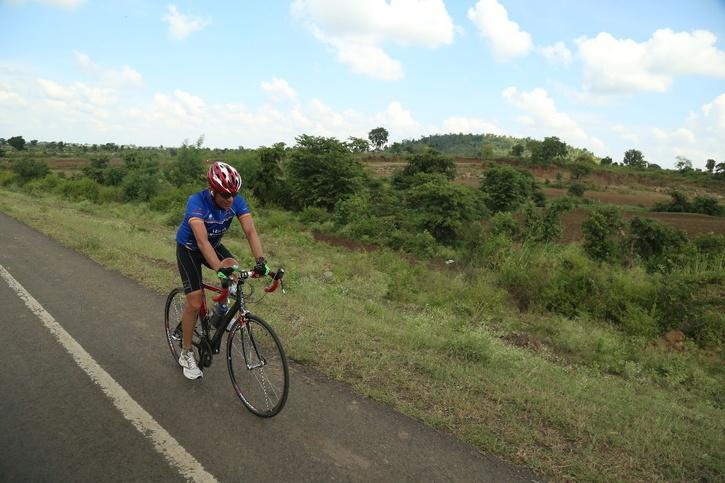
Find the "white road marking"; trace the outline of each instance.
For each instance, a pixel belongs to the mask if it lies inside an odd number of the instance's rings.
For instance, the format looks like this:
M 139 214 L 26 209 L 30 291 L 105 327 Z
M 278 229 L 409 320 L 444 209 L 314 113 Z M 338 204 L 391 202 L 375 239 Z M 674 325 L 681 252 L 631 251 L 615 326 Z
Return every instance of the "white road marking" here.
M 139 432 L 150 440 L 156 450 L 186 479 L 203 482 L 213 482 L 218 481 L 187 451 L 106 372 L 92 357 L 37 301 L 4 267 L 0 264 L 0 275 L 24 302 L 29 309 L 37 316 L 70 354 L 78 365 L 102 390 L 126 419 L 130 421 Z

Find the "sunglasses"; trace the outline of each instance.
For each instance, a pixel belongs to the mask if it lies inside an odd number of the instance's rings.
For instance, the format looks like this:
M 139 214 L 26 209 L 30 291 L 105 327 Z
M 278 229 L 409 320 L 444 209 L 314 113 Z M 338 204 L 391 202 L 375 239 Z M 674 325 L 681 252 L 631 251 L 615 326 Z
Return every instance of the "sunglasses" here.
M 232 194 L 219 192 L 215 192 L 215 194 L 219 195 L 222 198 L 226 200 L 227 200 L 234 197 L 236 194 L 237 193 Z

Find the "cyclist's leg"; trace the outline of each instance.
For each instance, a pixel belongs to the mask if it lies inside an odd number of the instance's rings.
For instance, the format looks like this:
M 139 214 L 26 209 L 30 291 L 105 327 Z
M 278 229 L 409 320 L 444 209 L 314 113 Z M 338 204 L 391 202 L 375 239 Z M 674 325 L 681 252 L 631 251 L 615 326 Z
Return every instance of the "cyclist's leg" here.
M 182 344 L 184 349 L 191 349 L 192 345 L 192 336 L 198 314 L 201 307 L 203 298 L 201 270 L 201 265 L 203 262 L 203 255 L 198 251 L 192 251 L 181 245 L 177 244 L 177 262 L 184 289 L 186 296 L 186 301 L 182 318 L 182 325 L 183 335 Z

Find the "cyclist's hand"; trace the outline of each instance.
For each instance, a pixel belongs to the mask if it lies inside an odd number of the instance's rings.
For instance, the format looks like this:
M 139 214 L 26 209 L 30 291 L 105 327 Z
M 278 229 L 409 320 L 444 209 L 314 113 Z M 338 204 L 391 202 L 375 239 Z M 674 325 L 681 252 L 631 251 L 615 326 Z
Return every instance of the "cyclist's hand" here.
M 266 276 L 269 272 L 270 270 L 266 263 L 266 261 L 264 257 L 259 257 L 256 261 L 255 268 L 254 266 L 254 271 L 257 275 L 262 276 Z
M 217 270 L 217 277 L 223 280 L 231 277 L 235 270 L 235 268 L 233 267 L 222 267 Z

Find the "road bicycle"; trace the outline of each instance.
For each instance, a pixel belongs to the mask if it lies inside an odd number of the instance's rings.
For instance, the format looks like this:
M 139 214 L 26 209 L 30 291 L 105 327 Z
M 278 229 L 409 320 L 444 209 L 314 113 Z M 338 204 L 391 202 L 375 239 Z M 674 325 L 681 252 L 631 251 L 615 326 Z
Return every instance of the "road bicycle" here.
M 226 333 L 226 351 L 228 372 L 235 392 L 243 404 L 254 414 L 261 417 L 272 417 L 279 413 L 286 403 L 289 387 L 289 375 L 287 358 L 279 338 L 269 324 L 246 309 L 247 299 L 253 295 L 253 287 L 245 294 L 245 284 L 251 279 L 260 278 L 253 270 L 241 271 L 234 266 L 234 274 L 229 278 L 224 277 L 220 286 L 202 282 L 202 303 L 192 339 L 194 353 L 200 367 L 209 367 L 215 354 L 219 353 L 223 337 Z M 182 345 L 182 316 L 186 299 L 183 288 L 177 287 L 169 293 L 165 306 L 164 324 L 167 342 L 177 365 Z M 215 320 L 213 311 L 207 312 L 206 291 L 216 293 L 212 298 L 213 302 L 221 303 L 233 300 L 227 313 Z M 268 293 L 274 292 L 282 283 L 284 268 L 268 274 L 274 281 L 263 290 Z

